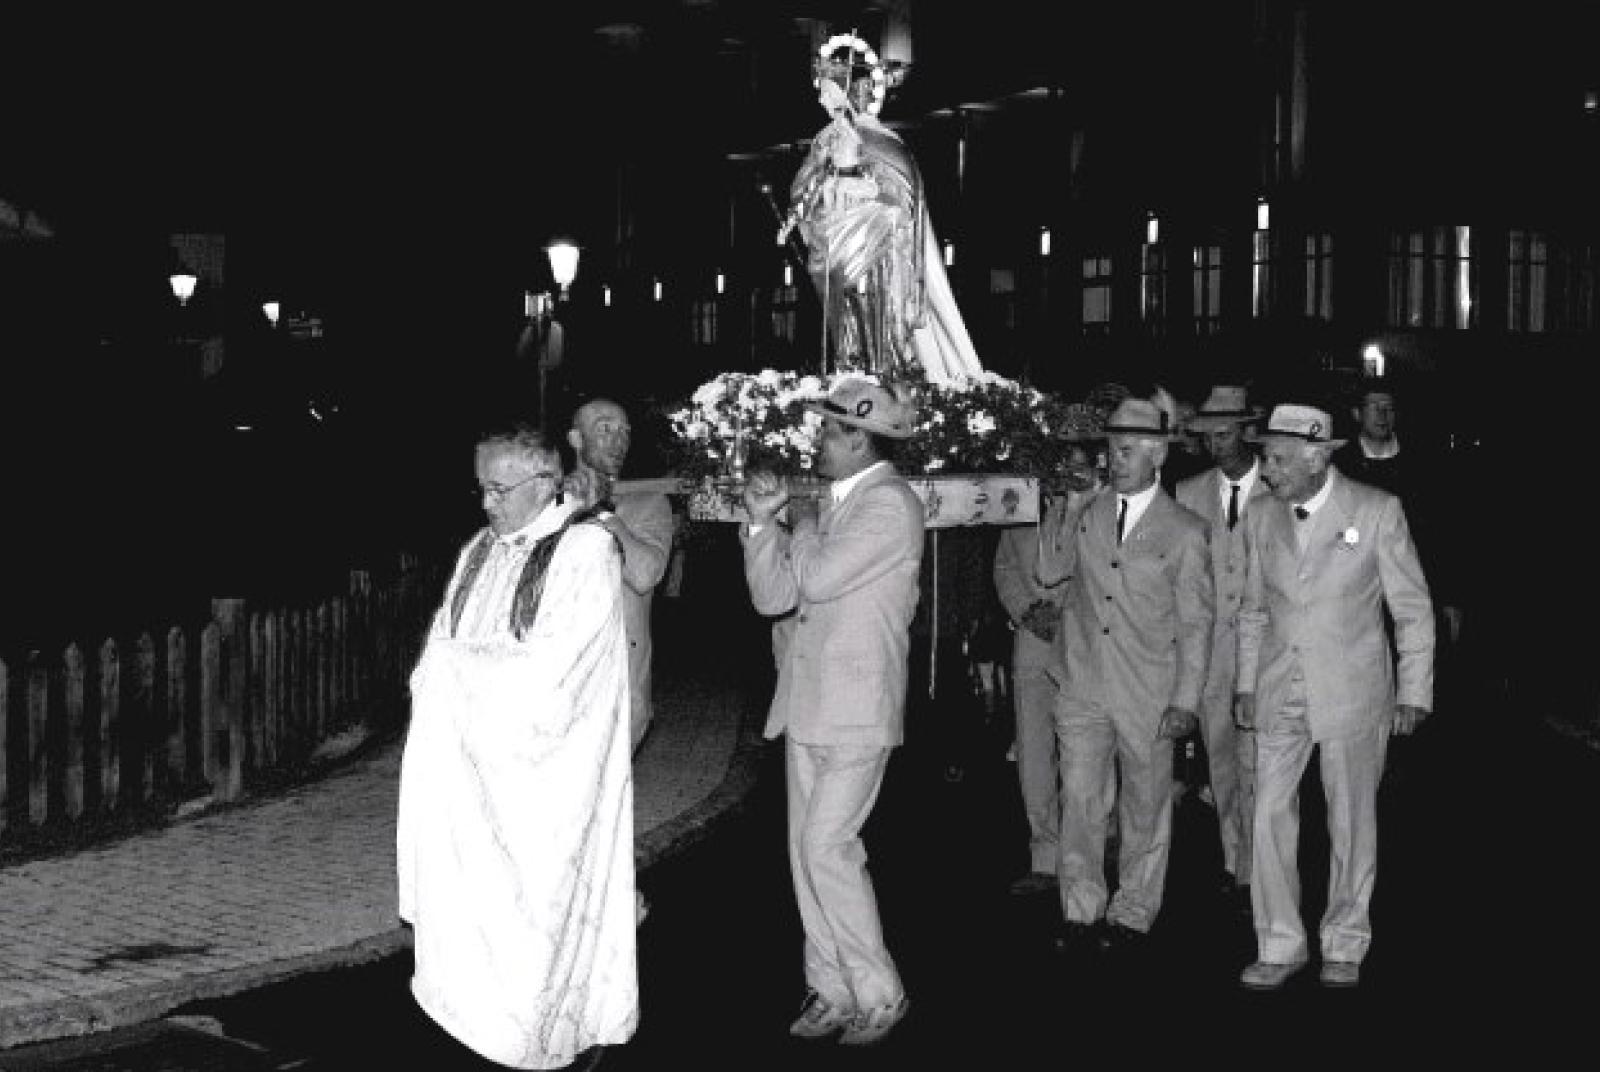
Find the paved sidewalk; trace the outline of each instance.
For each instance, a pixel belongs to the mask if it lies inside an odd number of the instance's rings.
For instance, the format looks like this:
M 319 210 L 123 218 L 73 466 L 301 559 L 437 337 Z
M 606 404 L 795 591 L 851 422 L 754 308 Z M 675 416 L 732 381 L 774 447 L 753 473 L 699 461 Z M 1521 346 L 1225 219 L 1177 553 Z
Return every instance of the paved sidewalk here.
M 410 942 L 396 915 L 394 828 L 401 744 L 394 740 L 301 788 L 62 857 L 31 861 L 0 869 L 0 1049 L 139 1023 L 194 1000 L 220 997 L 303 973 L 360 963 L 404 949 Z M 636 841 L 643 888 L 648 892 L 650 864 L 701 837 L 711 822 L 739 803 L 754 782 L 758 745 L 756 704 L 734 686 L 711 686 L 702 680 L 659 680 L 655 726 L 635 760 Z

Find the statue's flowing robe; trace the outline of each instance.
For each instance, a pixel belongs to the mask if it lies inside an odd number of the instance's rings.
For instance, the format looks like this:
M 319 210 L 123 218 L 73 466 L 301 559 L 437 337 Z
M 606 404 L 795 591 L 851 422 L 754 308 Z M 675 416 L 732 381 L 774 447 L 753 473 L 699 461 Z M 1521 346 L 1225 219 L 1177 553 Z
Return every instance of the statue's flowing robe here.
M 427 1014 L 470 1049 L 498 1063 L 526 1070 L 561 1067 L 590 1046 L 626 1043 L 638 1021 L 628 677 L 618 554 L 610 535 L 596 525 L 563 526 L 571 510 L 553 505 L 521 531 L 502 538 L 485 533 L 465 548 L 411 680 L 414 708 L 401 771 L 398 850 L 400 916 L 414 926 L 414 996 Z M 519 581 L 541 536 L 557 539 L 530 622 L 513 626 Z
M 853 122 L 860 141 L 860 175 L 839 173 L 829 167 L 844 120 L 836 120 L 817 135 L 791 186 L 791 204 L 798 207 L 798 227 L 808 249 L 808 270 L 823 304 L 830 349 L 839 365 L 896 377 L 921 372 L 928 380 L 944 384 L 983 371 L 945 272 L 916 163 L 900 138 L 871 115 L 861 114 Z

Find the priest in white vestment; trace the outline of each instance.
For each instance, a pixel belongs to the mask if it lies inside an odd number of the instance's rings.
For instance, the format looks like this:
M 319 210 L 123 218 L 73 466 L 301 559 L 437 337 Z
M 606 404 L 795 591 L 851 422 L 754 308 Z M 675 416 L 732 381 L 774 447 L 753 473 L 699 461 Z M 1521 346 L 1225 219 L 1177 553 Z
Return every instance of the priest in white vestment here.
M 411 681 L 413 711 L 401 769 L 398 827 L 399 913 L 414 930 L 413 994 L 423 1010 L 448 1033 L 481 1056 L 515 1069 L 560 1069 L 594 1047 L 622 1044 L 632 1037 L 638 1022 L 628 652 L 624 634 L 619 553 L 612 535 L 585 517 L 583 499 L 561 494 L 562 474 L 554 441 L 525 426 L 486 437 L 476 446 L 476 473 L 489 525 L 464 547 Z

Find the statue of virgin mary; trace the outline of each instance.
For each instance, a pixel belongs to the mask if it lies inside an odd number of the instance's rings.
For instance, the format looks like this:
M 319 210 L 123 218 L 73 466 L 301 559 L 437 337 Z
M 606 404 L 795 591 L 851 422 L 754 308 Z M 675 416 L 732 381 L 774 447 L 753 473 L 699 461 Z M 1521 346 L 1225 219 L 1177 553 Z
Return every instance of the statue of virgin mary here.
M 824 309 L 825 354 L 833 371 L 851 369 L 893 378 L 948 383 L 983 371 L 946 275 L 926 203 L 920 170 L 901 138 L 877 118 L 885 92 L 885 75 L 874 51 L 852 35 L 840 35 L 824 45 L 814 67 L 819 102 L 831 119 L 816 135 L 790 187 L 790 214 L 778 236 L 781 244 L 796 227 L 807 248 L 807 267 Z

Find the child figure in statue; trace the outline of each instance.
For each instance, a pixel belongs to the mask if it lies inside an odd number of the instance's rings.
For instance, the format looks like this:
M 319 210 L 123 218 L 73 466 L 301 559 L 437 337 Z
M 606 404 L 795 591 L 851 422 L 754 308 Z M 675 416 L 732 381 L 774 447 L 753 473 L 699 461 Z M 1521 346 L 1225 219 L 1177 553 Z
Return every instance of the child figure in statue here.
M 920 172 L 902 140 L 875 117 L 883 76 L 872 51 L 853 43 L 826 50 L 816 63 L 817 99 L 832 120 L 817 134 L 790 188 L 790 214 L 778 236 L 781 245 L 796 226 L 808 249 L 808 270 L 824 307 L 825 349 L 834 370 L 853 369 L 891 378 L 945 382 L 980 373 L 982 368 L 954 299 L 927 210 Z

